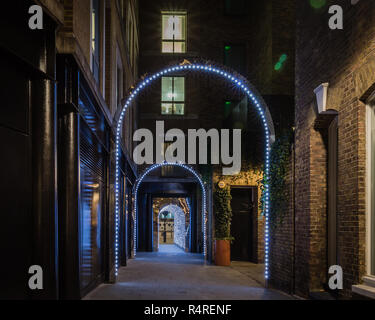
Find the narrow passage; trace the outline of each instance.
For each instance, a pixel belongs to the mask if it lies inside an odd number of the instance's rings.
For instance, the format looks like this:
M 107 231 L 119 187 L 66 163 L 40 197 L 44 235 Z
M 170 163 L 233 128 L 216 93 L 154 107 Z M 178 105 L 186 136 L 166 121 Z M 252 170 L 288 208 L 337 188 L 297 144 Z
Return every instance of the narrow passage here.
M 205 265 L 201 254 L 186 253 L 175 245 L 160 245 L 159 252 L 139 252 L 135 259 L 130 260 L 127 267 L 119 269 L 119 281 L 115 284 L 103 284 L 87 295 L 85 299 L 93 300 L 97 299 L 138 300 L 154 299 L 161 300 L 183 300 L 187 299 L 198 300 L 211 300 L 229 299 L 244 300 L 263 299 L 268 300 L 291 299 L 291 297 L 275 290 L 266 289 L 257 281 L 250 277 L 251 273 L 242 272 L 245 267 L 242 262 L 239 270 L 234 262 L 233 267 L 220 267 L 212 265 Z M 249 268 L 253 265 L 249 263 Z

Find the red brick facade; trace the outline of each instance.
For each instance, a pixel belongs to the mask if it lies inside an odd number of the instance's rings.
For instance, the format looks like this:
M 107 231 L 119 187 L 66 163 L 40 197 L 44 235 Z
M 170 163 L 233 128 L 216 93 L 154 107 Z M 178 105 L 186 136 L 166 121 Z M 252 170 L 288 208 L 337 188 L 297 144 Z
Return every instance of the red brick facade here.
M 242 15 L 227 15 L 224 11 L 224 1 L 141 1 L 140 6 L 140 74 L 149 74 L 184 60 L 208 62 L 224 66 L 224 45 L 243 45 L 246 50 L 246 67 L 242 73 L 257 89 L 266 101 L 272 115 L 276 132 L 280 131 L 282 127 L 289 126 L 293 115 L 294 73 L 294 2 L 285 0 L 248 2 L 248 11 Z M 139 127 L 155 131 L 155 120 L 165 120 L 165 131 L 172 128 L 178 128 L 184 130 L 196 128 L 222 128 L 224 117 L 224 100 L 241 100 L 241 94 L 225 81 L 201 74 L 201 75 L 186 75 L 185 96 L 185 116 L 164 116 L 160 114 L 160 83 L 149 89 L 139 98 Z M 264 153 L 264 133 L 258 113 L 250 105 L 248 115 L 248 135 L 242 148 L 248 147 L 247 154 L 256 155 L 257 161 L 254 172 L 242 170 L 239 175 L 226 177 L 234 185 L 240 185 L 256 187 L 260 190 L 259 181 L 262 175 L 259 171 Z M 161 11 L 180 11 L 187 11 L 187 52 L 183 54 L 161 54 Z M 264 219 L 259 205 L 257 240 L 257 259 L 260 263 L 264 261 Z M 281 72 L 274 71 L 274 66 L 282 54 L 287 54 L 287 60 Z M 220 175 L 214 175 L 215 182 Z
M 366 192 L 365 177 L 366 173 L 365 124 L 365 100 L 373 90 L 375 81 L 375 26 L 373 22 L 375 17 L 375 1 L 361 1 L 355 5 L 351 5 L 350 1 L 328 1 L 326 6 L 318 10 L 311 7 L 308 1 L 297 1 L 296 71 L 295 144 L 295 241 L 288 240 L 284 241 L 278 232 L 276 242 L 270 250 L 295 250 L 294 273 L 295 293 L 307 297 L 311 292 L 325 289 L 328 277 L 327 252 L 327 152 L 326 137 L 314 127 L 318 115 L 314 92 L 315 88 L 323 82 L 329 82 L 327 108 L 338 111 L 338 145 L 337 218 L 337 263 L 343 268 L 344 282 L 344 290 L 340 292 L 340 297 L 352 297 L 352 285 L 360 283 L 366 272 L 366 259 L 365 255 L 366 235 L 365 202 Z M 331 30 L 328 25 L 329 18 L 328 7 L 334 4 L 342 5 L 344 13 L 344 30 Z M 278 266 L 283 263 L 278 259 L 270 269 L 275 271 L 272 275 L 271 283 L 278 287 L 286 288 L 293 280 L 293 273 L 281 274 Z M 286 266 L 293 264 L 293 255 L 285 262 Z M 286 224 L 283 229 L 292 229 Z

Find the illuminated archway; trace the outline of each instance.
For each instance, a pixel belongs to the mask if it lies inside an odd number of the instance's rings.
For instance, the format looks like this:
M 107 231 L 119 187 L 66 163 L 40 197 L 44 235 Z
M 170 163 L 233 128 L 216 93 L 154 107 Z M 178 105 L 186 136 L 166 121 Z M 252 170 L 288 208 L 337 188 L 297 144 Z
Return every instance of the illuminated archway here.
M 206 242 L 206 213 L 207 215 L 206 208 L 206 192 L 204 184 L 198 173 L 193 169 L 189 166 L 181 163 L 172 163 L 164 162 L 160 164 L 155 164 L 151 166 L 138 178 L 136 183 L 134 187 L 134 197 L 135 195 L 134 201 L 135 207 L 134 205 L 135 210 L 134 215 L 135 213 L 134 222 L 134 253 L 136 253 L 136 245 L 137 237 L 136 239 L 137 229 L 138 205 L 138 190 L 143 180 L 148 174 L 157 169 L 164 166 L 173 166 L 177 167 L 182 168 L 191 173 L 198 181 L 202 191 L 202 219 L 203 241 L 203 251 L 205 258 L 207 253 Z
M 186 242 L 189 228 L 190 224 L 190 212 L 185 212 L 181 206 L 173 203 L 170 203 L 163 206 L 160 210 L 157 215 L 157 222 L 158 228 L 157 232 L 158 234 L 158 238 L 157 247 L 159 247 L 160 241 L 160 228 L 159 230 L 160 222 L 160 217 L 163 212 L 166 211 L 171 214 L 172 214 L 174 222 L 174 229 L 173 238 L 174 244 L 181 248 L 185 251 L 187 247 Z M 188 216 L 189 222 L 188 226 L 186 221 Z M 183 228 L 183 233 L 182 231 Z
M 225 68 L 217 67 L 207 64 L 181 64 L 175 66 L 169 67 L 152 75 L 146 77 L 139 82 L 127 98 L 121 111 L 117 116 L 116 139 L 116 148 L 115 203 L 115 275 L 118 276 L 119 258 L 119 178 L 120 170 L 119 166 L 120 150 L 121 129 L 126 110 L 139 93 L 146 87 L 161 77 L 179 71 L 203 72 L 212 74 L 224 79 L 235 86 L 246 94 L 258 112 L 261 119 L 264 130 L 265 140 L 265 166 L 264 175 L 269 176 L 270 154 L 270 147 L 275 138 L 273 122 L 268 108 L 262 97 L 255 88 L 248 81 L 244 76 L 236 76 L 234 72 L 227 72 Z M 264 273 L 265 279 L 269 279 L 269 187 L 267 183 L 264 186 L 265 197 L 264 198 L 265 203 L 264 207 L 265 225 L 264 235 L 265 237 L 265 271 Z M 150 168 L 155 168 L 166 164 L 156 164 Z M 182 164 L 172 164 L 183 166 L 190 168 Z M 204 238 L 204 248 L 206 245 L 206 241 Z M 193 171 L 195 176 L 197 174 Z M 204 209 L 204 215 L 206 214 Z

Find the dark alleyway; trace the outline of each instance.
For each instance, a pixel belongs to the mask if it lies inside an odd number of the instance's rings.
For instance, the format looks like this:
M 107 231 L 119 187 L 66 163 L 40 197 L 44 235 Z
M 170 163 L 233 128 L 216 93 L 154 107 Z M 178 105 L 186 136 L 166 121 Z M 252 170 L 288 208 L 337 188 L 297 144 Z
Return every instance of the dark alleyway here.
M 252 300 L 256 299 L 279 300 L 292 299 L 288 295 L 272 290 L 263 288 L 258 282 L 250 278 L 248 274 L 241 273 L 236 267 L 221 267 L 210 265 L 203 265 L 203 260 L 200 254 L 186 253 L 174 246 L 160 246 L 159 252 L 138 253 L 136 259 L 130 260 L 127 267 L 120 269 L 117 284 L 103 284 L 86 296 L 86 300 L 107 299 L 142 300 L 152 299 L 163 300 L 220 300 L 225 299 Z
M 301 299 L 312 300 L 375 300 L 375 1 L 281 0 L 248 1 L 244 0 L 3 0 L 3 16 L 0 20 L 0 146 L 2 153 L 0 164 L 1 197 L 0 250 L 2 254 L 0 300 L 120 300 L 121 308 L 129 310 L 153 300 L 205 300 L 232 301 L 242 299 L 248 315 L 249 300 Z M 261 307 L 262 313 L 274 309 Z

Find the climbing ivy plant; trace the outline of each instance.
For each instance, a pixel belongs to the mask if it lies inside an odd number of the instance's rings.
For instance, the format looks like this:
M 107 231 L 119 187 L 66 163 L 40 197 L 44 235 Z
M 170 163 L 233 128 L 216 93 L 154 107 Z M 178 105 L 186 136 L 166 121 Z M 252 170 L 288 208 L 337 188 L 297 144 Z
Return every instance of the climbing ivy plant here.
M 226 186 L 223 188 L 216 188 L 214 195 L 215 229 L 215 236 L 216 240 L 234 240 L 230 236 L 230 227 L 232 216 L 231 200 L 230 187 Z
M 201 172 L 201 177 L 204 183 L 209 184 L 211 182 L 212 174 L 212 165 L 206 164 L 202 164 L 198 166 L 199 170 L 200 174 Z
M 270 202 L 269 219 L 270 227 L 274 229 L 283 222 L 284 217 L 288 210 L 289 199 L 288 198 L 288 186 L 287 177 L 290 169 L 291 157 L 292 132 L 287 131 L 280 135 L 272 145 L 270 156 L 270 167 L 269 176 L 264 175 L 261 184 L 262 194 L 261 199 L 262 211 L 264 214 L 265 204 L 265 197 L 264 186 L 267 182 L 269 186 L 269 198 Z

